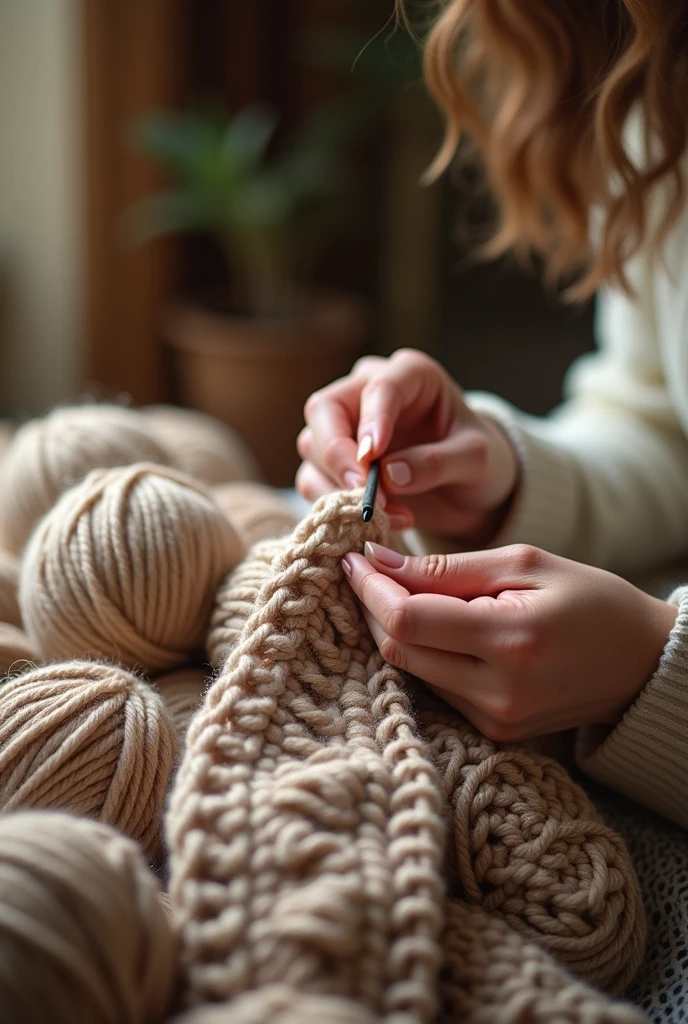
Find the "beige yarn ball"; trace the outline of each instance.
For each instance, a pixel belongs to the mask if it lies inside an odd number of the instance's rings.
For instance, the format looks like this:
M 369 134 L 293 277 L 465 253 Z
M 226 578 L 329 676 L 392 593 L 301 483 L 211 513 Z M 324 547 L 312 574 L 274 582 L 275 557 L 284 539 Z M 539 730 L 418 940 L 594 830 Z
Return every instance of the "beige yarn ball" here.
M 154 435 L 170 454 L 170 461 L 176 468 L 197 478 L 209 485 L 261 479 L 261 472 L 254 457 L 246 445 L 236 433 L 219 421 L 198 411 L 171 406 L 154 406 L 143 410 Z
M 148 685 L 119 666 L 84 662 L 48 665 L 29 671 L 0 686 L 0 811 L 33 808 L 66 810 L 108 823 L 140 843 L 146 854 L 153 859 L 160 853 L 163 805 L 178 748 L 176 731 L 158 694 Z
M 35 531 L 26 550 L 20 576 L 20 604 L 29 637 L 45 660 L 65 660 L 76 657 L 116 660 L 132 668 L 153 672 L 183 664 L 203 642 L 217 584 L 242 556 L 245 548 L 232 525 L 200 484 L 174 470 L 143 464 L 94 472 L 63 496 Z
M 127 465 L 141 461 L 169 464 L 170 460 L 166 450 L 158 443 L 143 416 L 133 410 L 113 405 L 84 405 L 57 409 L 44 418 L 30 421 L 18 430 L 11 446 L 0 467 L 0 475 L 3 485 L 3 499 L 0 505 L 0 542 L 12 552 L 20 552 L 38 520 L 50 509 L 65 490 L 80 481 L 90 470 Z
M 27 667 L 32 666 L 39 660 L 25 633 L 17 627 L 9 624 L 0 622 L 0 687 L 4 677 L 24 671 Z
M 182 668 L 155 678 L 155 684 L 180 738 L 184 737 L 192 716 L 202 703 L 204 695 L 210 683 L 205 672 L 196 668 Z
M 19 627 L 22 623 L 18 597 L 19 561 L 15 556 L 10 553 L 0 549 L 0 621 Z
M 291 532 L 300 520 L 299 516 L 287 501 L 280 496 L 277 491 L 265 485 L 254 483 L 234 483 L 215 488 L 212 495 L 234 525 L 248 547 L 260 540 L 279 537 Z
M 102 824 L 51 812 L 23 812 L 0 816 L 0 1024 L 157 1024 L 164 1019 L 173 992 L 176 946 L 170 925 L 159 901 L 157 884 L 134 843 Z

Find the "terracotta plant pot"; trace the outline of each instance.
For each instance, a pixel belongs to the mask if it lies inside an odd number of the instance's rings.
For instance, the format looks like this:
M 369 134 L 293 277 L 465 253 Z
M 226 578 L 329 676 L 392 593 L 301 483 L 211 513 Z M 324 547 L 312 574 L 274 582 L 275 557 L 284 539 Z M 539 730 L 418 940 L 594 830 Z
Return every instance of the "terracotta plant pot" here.
M 270 484 L 291 487 L 299 461 L 294 442 L 303 425 L 303 405 L 312 392 L 348 372 L 365 342 L 366 318 L 361 302 L 346 296 L 329 295 L 316 297 L 302 316 L 281 320 L 263 320 L 223 315 L 190 305 L 173 308 L 163 331 L 172 352 L 178 398 L 183 404 L 214 416 L 236 430 L 253 452 Z

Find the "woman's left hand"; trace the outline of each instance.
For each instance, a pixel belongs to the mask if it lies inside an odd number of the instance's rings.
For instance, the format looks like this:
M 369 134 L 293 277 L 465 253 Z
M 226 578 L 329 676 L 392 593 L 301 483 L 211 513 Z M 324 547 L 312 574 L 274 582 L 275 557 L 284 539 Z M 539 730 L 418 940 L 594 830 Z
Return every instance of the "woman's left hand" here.
M 366 544 L 366 557 L 350 552 L 342 562 L 352 587 L 363 604 L 364 614 L 381 653 L 388 662 L 420 678 L 492 740 L 510 742 L 591 723 L 616 724 L 654 672 L 676 617 L 676 608 L 650 596 L 613 574 L 521 545 L 479 552 L 406 558 L 379 545 Z

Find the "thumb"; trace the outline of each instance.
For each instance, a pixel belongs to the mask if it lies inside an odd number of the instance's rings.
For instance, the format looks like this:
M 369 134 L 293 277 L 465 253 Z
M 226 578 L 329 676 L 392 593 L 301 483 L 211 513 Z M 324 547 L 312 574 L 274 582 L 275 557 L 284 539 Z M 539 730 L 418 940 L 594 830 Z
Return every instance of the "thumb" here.
M 515 545 L 486 551 L 418 556 L 406 556 L 376 543 L 366 542 L 364 550 L 365 557 L 375 569 L 394 580 L 413 594 L 434 593 L 469 600 L 482 596 L 495 596 L 506 590 L 533 589 L 538 588 L 547 554 L 527 545 Z

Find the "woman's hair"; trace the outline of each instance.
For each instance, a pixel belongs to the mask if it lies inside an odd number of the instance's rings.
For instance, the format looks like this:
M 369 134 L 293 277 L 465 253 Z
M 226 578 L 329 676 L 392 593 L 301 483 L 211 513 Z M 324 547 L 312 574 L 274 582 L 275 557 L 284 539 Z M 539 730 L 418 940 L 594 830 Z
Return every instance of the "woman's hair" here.
M 438 15 L 424 43 L 424 66 L 428 87 L 446 115 L 445 140 L 428 174 L 432 180 L 449 165 L 466 130 L 479 150 L 499 211 L 499 223 L 485 251 L 492 257 L 513 249 L 521 257 L 541 255 L 550 280 L 576 279 L 571 297 L 588 297 L 602 281 L 613 281 L 630 291 L 623 266 L 642 245 L 657 250 L 684 203 L 684 185 L 679 162 L 688 142 L 688 0 L 440 0 Z M 637 107 L 642 115 L 645 154 L 633 162 L 625 145 L 624 133 L 630 113 Z M 667 204 L 658 224 L 649 225 L 648 195 L 659 180 L 666 184 Z M 601 235 L 593 253 L 590 241 L 590 213 L 594 207 L 601 212 Z M 398 12 L 405 18 L 404 0 L 397 0 Z

